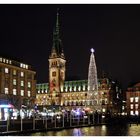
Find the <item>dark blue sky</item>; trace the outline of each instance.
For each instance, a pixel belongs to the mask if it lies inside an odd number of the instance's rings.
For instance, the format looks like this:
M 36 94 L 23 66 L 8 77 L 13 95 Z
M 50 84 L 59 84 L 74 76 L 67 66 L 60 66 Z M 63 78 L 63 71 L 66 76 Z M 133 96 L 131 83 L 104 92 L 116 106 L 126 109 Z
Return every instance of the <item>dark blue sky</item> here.
M 140 77 L 140 67 L 139 63 L 140 57 L 140 17 L 139 19 L 140 11 L 140 5 L 90 5 L 48 5 L 43 5 L 0 5 L 0 54 L 4 56 L 24 62 L 32 65 L 37 72 L 37 82 L 48 82 L 48 59 L 49 55 L 52 45 L 52 36 L 53 30 L 55 26 L 56 14 L 56 10 L 58 6 L 60 9 L 60 21 L 61 29 L 60 29 L 62 41 L 64 46 L 64 50 L 67 62 L 66 65 L 66 77 L 79 76 L 80 79 L 87 79 L 90 53 L 90 49 L 92 46 L 95 50 L 97 69 L 100 76 L 101 70 L 104 70 L 110 76 L 115 80 L 116 79 L 120 81 L 125 88 L 129 83 L 139 81 Z

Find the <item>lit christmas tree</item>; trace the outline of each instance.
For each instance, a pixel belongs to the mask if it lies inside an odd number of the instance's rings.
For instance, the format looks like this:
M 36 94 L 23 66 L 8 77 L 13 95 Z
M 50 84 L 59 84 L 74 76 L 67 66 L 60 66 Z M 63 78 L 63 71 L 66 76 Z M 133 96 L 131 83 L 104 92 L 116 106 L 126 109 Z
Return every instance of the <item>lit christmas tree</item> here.
M 97 74 L 97 70 L 95 60 L 94 54 L 94 50 L 92 47 L 91 52 L 90 61 L 89 66 L 88 81 L 88 90 L 91 91 L 98 91 L 98 85 Z
M 92 47 L 91 52 L 90 61 L 89 65 L 88 80 L 88 89 L 87 102 L 87 106 L 90 106 L 91 110 L 92 108 L 94 112 L 95 111 L 97 110 L 97 111 L 101 110 L 101 106 L 99 98 L 98 87 L 97 71 L 95 59 L 94 53 L 94 49 Z

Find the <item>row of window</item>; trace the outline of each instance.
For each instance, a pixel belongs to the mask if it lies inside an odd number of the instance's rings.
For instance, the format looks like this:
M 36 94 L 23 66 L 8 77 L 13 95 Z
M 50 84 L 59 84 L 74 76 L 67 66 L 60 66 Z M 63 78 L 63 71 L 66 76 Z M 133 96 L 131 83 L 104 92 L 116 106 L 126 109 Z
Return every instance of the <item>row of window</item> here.
M 9 68 L 5 68 L 5 73 L 9 73 Z M 13 75 L 17 75 L 17 71 L 15 70 L 13 70 Z M 23 77 L 24 77 L 24 72 L 20 72 L 20 76 Z
M 73 87 L 67 87 L 63 88 L 65 89 L 61 88 L 61 92 L 65 92 L 64 91 L 66 92 L 71 91 L 69 92 L 74 91 L 78 91 L 76 90 L 81 91 L 83 90 L 84 92 L 87 88 L 87 86 L 84 86 L 80 87 L 82 86 L 76 87 L 77 86 Z
M 13 95 L 17 95 L 17 89 L 13 89 Z M 5 94 L 9 94 L 9 89 L 7 88 L 5 88 Z M 24 96 L 24 90 L 20 90 L 20 95 L 23 96 Z M 30 97 L 31 95 L 31 91 L 27 91 L 27 96 Z
M 28 69 L 28 65 L 21 63 L 20 62 L 20 67 L 23 68 Z
M 17 80 L 15 79 L 13 79 L 13 85 L 17 85 Z M 27 82 L 28 89 L 29 88 L 31 88 L 31 82 Z M 24 84 L 24 81 L 20 81 L 20 84 L 23 88 Z
M 52 62 L 51 66 L 57 66 L 57 61 L 53 62 Z
M 130 111 L 130 115 L 139 115 L 139 113 L 136 109 L 136 111 Z
M 86 89 L 86 87 L 84 85 L 83 88 L 79 87 L 78 86 L 78 90 L 75 86 L 74 89 L 69 88 L 71 89 L 68 90 L 67 88 L 63 90 L 62 88 L 61 91 L 62 92 L 67 92 L 71 91 L 69 92 L 74 91 L 78 91 L 76 90 L 81 91 L 85 91 Z M 40 90 L 42 91 L 38 90 L 38 93 L 45 93 L 43 92 L 47 93 L 47 90 L 43 91 L 45 90 Z
M 0 58 L 0 62 L 7 63 L 8 64 L 12 64 L 12 61 L 4 58 Z M 23 68 L 28 69 L 28 65 L 21 63 L 20 62 L 20 67 Z
M 0 62 L 7 63 L 8 64 L 12 64 L 12 61 L 7 59 L 1 58 L 0 57 Z
M 130 106 L 130 109 L 134 109 L 134 105 L 132 103 Z M 138 104 L 135 104 L 135 109 L 138 109 Z
M 133 101 L 138 102 L 139 101 L 139 97 L 135 97 L 134 99 L 134 97 L 130 97 L 130 102 L 135 102 Z
M 101 99 L 100 101 L 96 100 L 86 100 L 88 101 L 84 100 L 79 102 L 87 102 L 87 104 L 93 103 L 94 104 L 98 103 L 99 102 L 101 103 L 99 104 L 105 105 L 103 104 L 107 104 L 107 99 Z M 67 102 L 71 103 L 75 103 L 79 101 L 69 101 L 65 100 L 65 103 L 69 103 Z

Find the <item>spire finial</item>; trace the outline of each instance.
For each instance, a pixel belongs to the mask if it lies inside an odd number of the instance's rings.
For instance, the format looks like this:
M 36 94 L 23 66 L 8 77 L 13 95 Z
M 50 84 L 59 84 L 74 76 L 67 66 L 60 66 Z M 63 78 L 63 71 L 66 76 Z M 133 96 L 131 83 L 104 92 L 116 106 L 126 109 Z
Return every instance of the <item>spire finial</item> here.
M 92 47 L 90 50 L 93 54 L 95 51 Z

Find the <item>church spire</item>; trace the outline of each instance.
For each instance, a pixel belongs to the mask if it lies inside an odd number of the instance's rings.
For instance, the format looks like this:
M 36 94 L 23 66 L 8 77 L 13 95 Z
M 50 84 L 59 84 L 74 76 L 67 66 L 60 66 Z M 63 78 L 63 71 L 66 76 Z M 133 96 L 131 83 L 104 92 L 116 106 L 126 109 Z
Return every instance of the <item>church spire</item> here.
M 62 42 L 60 38 L 60 34 L 59 19 L 59 8 L 57 8 L 56 23 L 56 24 L 53 34 L 53 44 L 51 53 L 51 57 L 55 56 L 52 54 L 56 54 L 55 57 L 60 57 L 64 58 L 63 47 L 62 46 Z

